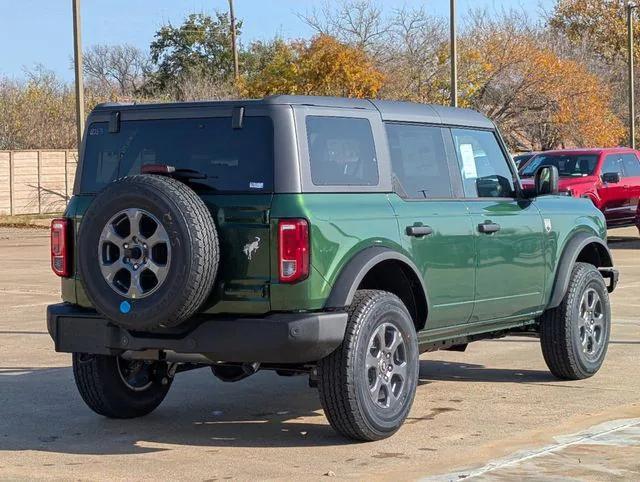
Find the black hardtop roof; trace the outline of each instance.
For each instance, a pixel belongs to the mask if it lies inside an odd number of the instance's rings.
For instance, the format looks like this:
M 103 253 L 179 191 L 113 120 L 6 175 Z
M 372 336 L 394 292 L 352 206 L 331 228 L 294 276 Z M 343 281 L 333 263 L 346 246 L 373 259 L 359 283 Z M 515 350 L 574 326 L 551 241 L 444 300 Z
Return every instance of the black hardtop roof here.
M 400 101 L 376 100 L 321 96 L 274 95 L 259 99 L 245 99 L 218 101 L 198 101 L 167 103 L 106 103 L 98 104 L 94 110 L 98 112 L 120 110 L 145 110 L 185 108 L 227 108 L 237 106 L 255 106 L 284 105 L 311 106 L 318 107 L 360 109 L 380 112 L 382 119 L 386 121 L 411 122 L 464 126 L 494 129 L 494 124 L 488 118 L 474 110 Z

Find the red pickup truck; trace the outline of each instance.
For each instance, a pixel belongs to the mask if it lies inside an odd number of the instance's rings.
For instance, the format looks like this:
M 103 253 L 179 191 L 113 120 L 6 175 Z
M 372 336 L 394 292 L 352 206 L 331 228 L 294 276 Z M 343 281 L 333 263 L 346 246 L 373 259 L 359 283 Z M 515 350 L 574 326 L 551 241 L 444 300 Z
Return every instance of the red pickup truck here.
M 524 189 L 533 186 L 533 177 L 540 166 L 551 165 L 558 167 L 560 178 L 559 190 L 571 196 L 589 198 L 605 215 L 608 227 L 640 226 L 638 210 L 640 195 L 640 167 L 639 152 L 628 148 L 598 148 L 596 149 L 578 149 L 540 152 L 520 168 L 520 175 Z

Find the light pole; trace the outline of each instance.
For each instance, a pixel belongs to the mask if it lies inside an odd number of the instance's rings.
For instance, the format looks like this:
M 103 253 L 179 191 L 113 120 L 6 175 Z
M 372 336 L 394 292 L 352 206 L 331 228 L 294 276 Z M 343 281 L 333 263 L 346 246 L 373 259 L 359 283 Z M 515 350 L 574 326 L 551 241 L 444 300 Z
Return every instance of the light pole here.
M 81 21 L 80 0 L 72 0 L 73 10 L 74 53 L 75 84 L 76 102 L 76 116 L 77 138 L 77 144 L 78 154 L 80 154 L 81 145 L 84 128 L 84 98 L 83 77 L 82 66 L 83 62 L 81 40 Z
M 457 45 L 456 22 L 456 0 L 450 0 L 450 45 L 451 53 L 450 51 L 451 63 L 451 106 L 457 107 L 458 103 L 457 65 Z
M 229 0 L 229 8 L 231 28 L 232 52 L 233 52 L 234 78 L 236 82 L 239 80 L 239 68 L 238 55 L 236 33 L 236 25 L 233 0 Z
M 629 56 L 628 61 L 628 72 L 629 94 L 629 135 L 630 145 L 634 150 L 636 145 L 635 136 L 635 97 L 634 74 L 634 39 L 633 10 L 639 7 L 635 2 L 629 2 L 627 6 L 628 45 L 628 52 Z

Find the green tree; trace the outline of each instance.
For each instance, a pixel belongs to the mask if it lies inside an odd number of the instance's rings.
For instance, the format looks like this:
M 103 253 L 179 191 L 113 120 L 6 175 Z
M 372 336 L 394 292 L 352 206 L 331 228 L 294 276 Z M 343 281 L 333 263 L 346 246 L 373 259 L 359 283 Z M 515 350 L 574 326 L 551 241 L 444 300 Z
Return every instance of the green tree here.
M 191 14 L 181 26 L 166 25 L 158 30 L 150 47 L 151 59 L 156 66 L 157 70 L 146 87 L 147 93 L 169 92 L 181 99 L 181 83 L 188 79 L 202 79 L 217 84 L 231 82 L 233 75 L 233 55 L 231 44 L 230 20 L 228 14 L 218 12 L 214 17 L 204 14 Z M 242 24 L 240 21 L 235 25 L 239 35 Z

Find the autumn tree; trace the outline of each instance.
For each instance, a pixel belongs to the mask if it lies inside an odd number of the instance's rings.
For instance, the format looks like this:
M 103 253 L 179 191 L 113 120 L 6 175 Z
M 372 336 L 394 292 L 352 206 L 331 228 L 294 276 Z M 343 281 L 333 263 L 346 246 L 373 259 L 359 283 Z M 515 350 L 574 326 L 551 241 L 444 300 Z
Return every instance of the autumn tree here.
M 376 97 L 383 83 L 383 75 L 373 64 L 365 52 L 359 48 L 347 45 L 330 36 L 321 34 L 308 41 L 285 42 L 277 39 L 271 44 L 258 43 L 252 46 L 251 51 L 255 59 L 248 63 L 251 67 L 242 80 L 243 94 L 252 97 L 258 97 L 273 94 L 329 95 L 349 97 Z
M 624 59 L 627 53 L 627 39 L 626 10 L 627 0 L 558 0 L 549 16 L 548 23 L 550 28 L 564 35 L 575 45 L 588 44 L 589 48 L 610 63 Z M 636 45 L 640 47 L 640 39 L 636 39 Z
M 71 148 L 75 146 L 76 140 L 74 105 L 74 94 L 70 85 L 57 78 L 54 73 L 38 65 L 34 70 L 26 72 L 27 77 L 26 81 L 14 81 L 0 78 L 0 149 Z
M 567 145 L 592 146 L 608 146 L 618 144 L 623 132 L 621 123 L 611 110 L 611 93 L 607 86 L 584 66 L 573 60 L 560 58 L 534 31 L 526 32 L 525 27 L 518 18 L 511 16 L 498 19 L 481 18 L 461 40 L 462 75 L 468 76 L 471 71 L 473 87 L 464 95 L 464 102 L 484 113 L 499 124 L 509 143 L 515 150 L 523 148 L 548 149 Z
M 564 54 L 585 66 L 607 84 L 613 93 L 612 108 L 618 117 L 628 122 L 628 92 L 626 72 L 628 55 L 626 13 L 627 0 L 558 0 L 548 17 L 548 34 L 555 38 L 557 44 L 566 43 Z M 640 60 L 640 37 L 636 36 L 634 41 L 636 49 L 636 61 Z M 640 73 L 636 70 L 636 81 L 640 81 Z

